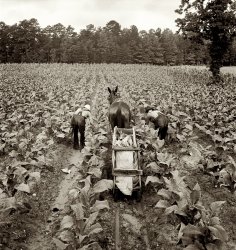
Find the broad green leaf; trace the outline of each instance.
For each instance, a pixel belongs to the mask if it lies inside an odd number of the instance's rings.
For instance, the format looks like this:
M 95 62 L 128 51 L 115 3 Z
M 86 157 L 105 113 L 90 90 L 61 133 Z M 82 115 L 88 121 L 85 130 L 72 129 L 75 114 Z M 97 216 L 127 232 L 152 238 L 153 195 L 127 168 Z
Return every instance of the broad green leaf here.
M 188 117 L 190 116 L 186 113 L 181 111 L 177 111 L 176 115 L 179 117 L 180 116 Z
M 213 225 L 215 226 L 208 226 L 208 227 L 214 236 L 214 239 L 218 239 L 222 241 L 222 242 L 226 242 L 228 240 L 228 236 L 225 230 L 222 226 L 218 225 Z
M 149 176 L 146 178 L 145 187 L 149 182 L 154 183 L 162 184 L 163 182 L 160 180 L 161 179 L 155 176 Z
M 91 212 L 95 212 L 103 209 L 110 209 L 109 204 L 107 200 L 102 201 L 96 200 L 96 201 L 92 208 L 91 207 Z
M 93 242 L 93 243 L 88 244 L 78 249 L 79 250 L 92 250 L 90 249 L 97 250 L 102 250 L 102 249 L 98 243 L 97 242 Z
M 89 218 L 86 219 L 85 226 L 85 230 L 83 231 L 88 232 L 89 232 L 90 228 L 97 218 L 98 214 L 98 212 L 93 212 L 95 213 L 90 214 Z
M 9 154 L 10 157 L 15 158 L 17 157 L 18 153 L 14 150 L 12 150 Z
M 146 168 L 149 168 L 153 171 L 158 168 L 158 164 L 156 162 L 153 162 L 149 163 L 147 166 L 146 164 Z
M 197 183 L 194 187 L 191 193 L 190 192 L 190 196 L 192 204 L 196 204 L 199 200 L 201 196 L 201 190 L 199 184 Z
M 216 134 L 211 136 L 213 137 L 212 138 L 214 142 L 222 142 L 224 140 L 220 135 Z
M 82 192 L 84 195 L 88 195 L 87 194 L 89 191 L 91 187 L 91 176 L 90 175 L 88 176 L 84 179 L 83 179 L 78 182 L 84 182 L 85 185 L 84 186 L 81 190 L 81 194 Z
M 0 143 L 0 152 L 3 152 L 5 147 L 6 147 L 6 143 L 2 144 L 4 143 Z
M 193 130 L 193 126 L 189 124 L 186 124 L 185 127 L 186 128 L 191 131 Z
M 189 146 L 190 146 L 189 151 L 190 156 L 188 155 L 183 156 L 182 159 L 185 163 L 189 165 L 189 166 L 196 167 L 198 163 L 199 163 L 202 158 L 202 156 L 199 145 L 196 143 L 190 143 Z
M 184 250 L 202 250 L 200 249 L 194 244 L 191 244 L 186 247 L 182 249 Z
M 172 186 L 172 181 L 165 177 L 163 177 L 165 183 L 167 188 L 171 190 Z
M 201 195 L 200 191 L 195 190 L 192 190 L 191 194 L 190 192 L 190 196 L 192 204 L 196 204 L 199 200 L 201 196 Z
M 90 158 L 90 159 L 88 163 L 90 166 L 96 166 L 100 164 L 98 163 L 102 160 L 98 157 L 100 156 L 94 155 Z
M 61 240 L 65 243 L 70 244 L 68 243 L 73 243 L 75 239 L 75 237 L 72 231 L 70 230 L 63 230 L 59 235 L 59 239 Z
M 181 142 L 182 142 L 186 140 L 185 136 L 178 134 L 177 133 L 176 138 Z
M 202 205 L 198 203 L 199 204 L 195 204 L 194 207 L 201 211 L 204 211 L 205 209 L 206 208 Z
M 58 250 L 65 250 L 69 245 L 70 244 L 66 244 L 64 243 L 60 240 L 56 238 L 53 238 L 53 241 L 56 246 Z
M 73 218 L 71 216 L 67 215 L 65 216 L 64 216 L 61 222 L 60 229 L 61 227 L 61 230 L 67 229 L 71 229 L 74 225 Z
M 87 235 L 83 235 L 79 234 L 79 242 L 81 245 L 84 240 L 85 239 L 89 236 Z M 86 249 L 86 248 L 85 247 L 85 249 Z
M 222 169 L 219 173 L 219 177 L 218 182 L 224 186 L 231 186 L 232 182 L 232 179 L 230 174 L 226 169 Z
M 104 135 L 108 134 L 107 133 L 107 131 L 103 130 L 105 129 L 99 128 L 98 132 Z
M 28 184 L 21 183 L 20 185 L 16 186 L 15 185 L 15 189 L 17 189 L 18 191 L 27 192 L 25 193 L 30 193 L 30 188 Z
M 17 169 L 14 171 L 14 174 L 18 176 L 23 176 L 26 172 L 27 174 L 27 170 L 23 167 L 19 166 L 15 168 Z M 19 164 L 21 163 L 19 162 L 18 162 Z
M 72 201 L 77 198 L 80 192 L 79 190 L 75 189 L 71 189 L 68 194 L 70 200 L 72 200 Z
M 154 147 L 159 150 L 164 146 L 165 142 L 165 140 L 161 140 L 158 138 L 157 137 L 155 144 L 158 146 Z
M 211 210 L 214 214 L 218 215 L 222 207 L 222 205 L 226 202 L 224 201 L 215 201 L 217 202 L 212 202 L 210 205 Z
M 176 214 L 186 217 L 188 216 L 185 212 L 184 210 L 180 210 L 184 208 L 180 207 L 177 206 L 176 210 L 174 211 L 175 213 Z
M 74 212 L 76 216 L 76 219 L 79 220 L 83 220 L 84 218 L 84 211 L 83 207 L 81 203 L 79 203 L 71 205 L 71 208 Z
M 36 138 L 36 140 L 44 140 L 48 138 L 46 134 L 44 133 L 46 132 L 43 132 L 39 134 L 38 135 Z
M 164 198 L 169 199 L 167 200 L 171 199 L 172 192 L 168 190 L 164 189 L 160 189 L 157 193 L 158 195 L 163 197 Z
M 186 226 L 183 230 L 183 234 L 187 236 L 195 236 L 202 235 L 202 233 L 200 229 L 196 226 L 192 225 L 191 226 L 190 224 Z
M 235 168 L 236 171 L 236 163 L 234 159 L 230 156 L 228 156 L 230 164 L 231 162 Z
M 177 205 L 173 205 L 171 206 L 166 208 L 165 210 L 165 214 L 167 215 L 171 213 L 176 211 L 178 208 L 178 206 Z
M 183 235 L 183 230 L 186 226 L 182 221 L 180 224 L 180 228 L 178 234 L 178 239 L 179 241 L 182 237 Z
M 219 217 L 212 217 L 210 220 L 210 224 L 214 226 L 217 225 L 221 224 L 220 223 L 220 221 Z
M 164 200 L 159 200 L 157 204 L 156 203 L 155 208 L 166 208 L 170 206 L 170 203 L 168 201 Z
M 7 197 L 5 198 L 1 198 L 0 201 L 0 211 L 1 209 L 10 208 L 16 208 L 17 202 L 15 197 Z
M 98 181 L 93 187 L 93 192 L 95 193 L 99 193 L 109 190 L 113 188 L 113 180 L 101 179 L 103 180 Z
M 91 227 L 86 227 L 84 232 L 86 232 L 84 233 L 88 235 L 91 236 L 89 235 L 100 233 L 102 230 L 103 232 L 103 230 L 102 226 L 98 223 L 96 223 L 90 226 Z
M 99 166 L 92 166 L 94 167 L 90 167 L 88 172 L 86 173 L 92 175 L 93 175 L 98 178 L 101 179 L 102 173 L 101 168 L 100 170 Z
M 222 248 L 218 248 L 216 244 L 211 243 L 207 243 L 209 244 L 206 244 L 206 249 L 209 250 L 219 250 Z

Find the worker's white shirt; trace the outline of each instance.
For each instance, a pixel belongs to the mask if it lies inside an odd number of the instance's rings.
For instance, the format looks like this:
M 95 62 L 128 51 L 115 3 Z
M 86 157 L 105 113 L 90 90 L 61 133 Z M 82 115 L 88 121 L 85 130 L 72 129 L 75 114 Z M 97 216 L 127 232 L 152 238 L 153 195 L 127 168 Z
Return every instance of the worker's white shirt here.
M 82 116 L 86 118 L 90 118 L 90 113 L 91 115 L 90 111 L 86 110 L 85 110 L 83 111 L 82 112 Z
M 157 110 L 150 110 L 149 112 L 148 110 L 147 117 L 150 118 L 154 118 L 155 119 L 156 118 L 161 114 L 163 113 Z
M 91 111 L 85 110 L 80 109 L 82 108 L 78 108 L 74 113 L 75 115 L 79 114 L 86 118 L 90 118 L 91 113 L 89 112 Z

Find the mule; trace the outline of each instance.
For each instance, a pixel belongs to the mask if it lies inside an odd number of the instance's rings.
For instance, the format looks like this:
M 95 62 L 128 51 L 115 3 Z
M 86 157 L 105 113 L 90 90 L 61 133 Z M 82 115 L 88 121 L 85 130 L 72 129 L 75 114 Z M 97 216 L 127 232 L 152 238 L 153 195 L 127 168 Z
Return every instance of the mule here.
M 115 86 L 117 87 L 113 90 L 111 90 L 108 86 L 109 95 L 108 99 L 110 104 L 108 118 L 109 116 L 109 121 L 113 132 L 115 126 L 119 127 L 120 128 L 130 128 L 131 114 L 130 108 L 128 104 L 124 102 L 119 99 L 120 97 L 117 92 L 118 90 L 118 86 Z

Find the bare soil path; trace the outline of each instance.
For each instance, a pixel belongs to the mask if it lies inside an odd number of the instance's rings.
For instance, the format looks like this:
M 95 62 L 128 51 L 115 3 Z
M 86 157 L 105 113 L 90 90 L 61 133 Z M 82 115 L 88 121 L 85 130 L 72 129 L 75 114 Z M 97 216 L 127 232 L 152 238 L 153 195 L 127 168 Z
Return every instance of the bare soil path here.
M 75 182 L 81 178 L 79 171 L 79 167 L 81 158 L 81 152 L 79 151 L 73 150 L 71 146 L 70 147 L 62 145 L 59 145 L 57 149 L 54 153 L 54 168 L 53 172 L 44 174 L 42 183 L 39 189 L 39 194 L 38 201 L 35 205 L 33 212 L 35 217 L 34 222 L 35 226 L 31 230 L 32 235 L 28 238 L 27 245 L 26 249 L 33 250 L 51 250 L 56 249 L 53 243 L 53 236 L 57 229 L 56 225 L 55 220 L 59 215 L 66 207 L 68 199 L 68 192 L 72 187 L 75 183 Z M 64 173 L 61 169 L 68 169 L 68 173 Z

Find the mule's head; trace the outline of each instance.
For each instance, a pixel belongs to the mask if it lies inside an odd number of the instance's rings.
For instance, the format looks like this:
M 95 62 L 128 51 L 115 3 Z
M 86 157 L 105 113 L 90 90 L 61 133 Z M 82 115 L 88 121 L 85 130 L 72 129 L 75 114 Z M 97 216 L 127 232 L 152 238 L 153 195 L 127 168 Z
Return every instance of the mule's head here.
M 109 95 L 108 100 L 111 105 L 118 97 L 119 99 L 119 95 L 117 91 L 118 91 L 118 86 L 116 86 L 116 88 L 112 90 L 108 87 Z

